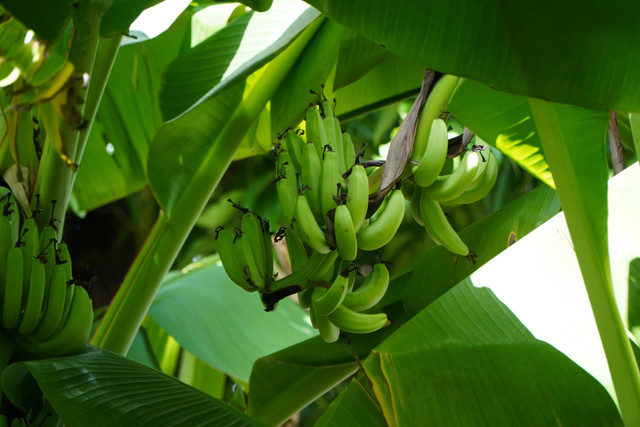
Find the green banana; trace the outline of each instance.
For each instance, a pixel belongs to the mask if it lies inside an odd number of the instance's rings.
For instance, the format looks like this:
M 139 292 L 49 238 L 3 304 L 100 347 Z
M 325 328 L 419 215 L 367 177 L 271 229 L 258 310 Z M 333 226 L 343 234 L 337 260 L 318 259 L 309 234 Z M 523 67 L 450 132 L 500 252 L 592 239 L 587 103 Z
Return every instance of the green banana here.
M 315 288 L 308 288 L 298 293 L 298 299 L 299 305 L 303 308 L 310 308 L 311 304 L 312 296 L 314 289 Z
M 342 330 L 346 332 L 361 334 L 374 332 L 389 324 L 386 313 L 373 313 L 375 314 L 360 313 L 350 309 L 344 305 L 340 305 L 337 309 L 328 316 L 328 318 L 331 322 Z
M 333 119 L 336 144 L 336 151 L 338 152 L 339 164 L 339 174 L 341 175 L 345 172 L 347 168 L 343 165 L 347 164 L 344 157 L 345 153 L 345 148 L 344 146 L 345 142 L 338 118 L 334 116 L 334 121 Z
M 431 199 L 438 202 L 442 202 L 454 199 L 464 192 L 471 184 L 476 174 L 478 168 L 482 160 L 481 156 L 478 152 L 472 151 L 467 151 L 456 169 L 452 174 L 442 177 L 430 186 L 425 188 Z
M 325 100 L 320 103 L 320 111 L 322 119 L 322 123 L 324 127 L 327 138 L 328 143 L 334 151 L 338 151 L 338 147 L 336 141 L 336 135 L 335 118 L 333 113 L 333 109 L 330 101 Z
M 298 195 L 296 202 L 296 206 L 295 223 L 298 231 L 304 242 L 315 251 L 324 254 L 329 253 L 331 250 L 327 244 L 324 231 L 320 227 L 315 218 L 306 197 L 303 195 Z
M 305 185 L 309 187 L 308 198 L 309 204 L 316 219 L 321 222 L 324 222 L 324 215 L 322 214 L 321 197 L 321 182 L 322 166 L 320 158 L 311 144 L 307 143 L 303 148 L 302 155 L 302 169 L 301 173 L 303 189 Z
M 339 163 L 338 152 L 327 149 L 324 153 L 324 157 L 322 161 L 322 170 L 320 194 L 322 213 L 323 218 L 330 210 L 336 208 L 336 203 L 334 199 L 337 195 L 338 187 L 342 178 L 339 173 Z
M 8 216 L 0 215 L 0 306 L 1 308 L 5 284 L 3 275 L 7 267 L 7 256 L 9 251 L 15 244 L 12 240 L 12 227 Z
M 235 243 L 236 234 L 233 230 L 227 229 L 218 229 L 217 234 L 217 239 L 218 251 L 222 265 L 229 278 L 240 287 L 249 292 L 257 290 L 257 286 L 250 277 L 249 272 L 249 268 L 246 262 L 243 249 Z
M 353 290 L 355 283 L 357 269 L 352 269 L 349 274 L 348 292 L 350 292 Z
M 439 203 L 431 199 L 424 189 L 420 201 L 420 208 L 427 232 L 431 238 L 435 243 L 444 247 L 450 251 L 456 254 L 465 256 L 469 254 L 469 249 L 452 227 L 446 217 Z
M 410 212 L 413 218 L 419 225 L 424 226 L 425 224 L 420 209 L 420 203 L 421 197 L 423 190 L 421 187 L 417 186 L 414 190 L 410 206 Z
M 18 240 L 20 236 L 20 217 L 19 208 L 15 198 L 10 194 L 3 205 L 3 216 L 7 216 L 9 218 L 11 225 L 11 239 L 12 245 L 15 245 Z
M 467 188 L 471 186 L 481 178 L 484 174 L 486 170 L 486 166 L 488 165 L 488 161 L 491 157 L 491 148 L 487 149 L 486 145 L 479 146 L 475 145 L 474 147 L 479 147 L 478 153 L 481 159 L 473 179 Z
M 342 155 L 343 161 L 343 167 L 341 171 L 341 174 L 345 172 L 354 165 L 356 156 L 355 149 L 350 134 L 344 132 L 342 135 L 343 157 Z
M 413 195 L 417 186 L 411 181 L 410 180 L 406 180 L 402 182 L 401 190 L 405 199 L 405 200 L 411 202 L 413 198 Z
M 78 353 L 83 350 L 89 340 L 93 318 L 93 312 L 91 299 L 85 289 L 78 286 L 73 295 L 68 315 L 61 326 L 53 337 L 43 341 L 37 341 L 34 339 L 26 339 L 22 344 L 28 352 L 39 357 L 52 357 Z
M 373 271 L 368 275 L 363 283 L 354 291 L 347 294 L 344 299 L 343 304 L 347 307 L 358 312 L 366 310 L 376 305 L 383 297 L 388 289 L 389 281 L 389 273 L 385 264 L 379 263 L 374 265 Z
M 251 212 L 243 213 L 241 228 L 242 233 L 238 242 L 243 251 L 249 270 L 250 277 L 259 288 L 264 288 L 270 278 L 267 278 L 266 266 L 267 262 L 266 257 L 266 249 L 264 243 L 263 230 L 260 218 L 255 214 Z
M 320 156 L 324 147 L 329 144 L 326 132 L 319 109 L 315 106 L 311 106 L 307 111 L 305 119 L 306 121 L 306 136 L 307 144 L 311 144 L 315 147 L 317 156 Z M 302 160 L 301 162 L 304 171 L 304 162 Z
M 21 243 L 21 249 L 23 253 L 24 267 L 24 280 L 28 281 L 31 270 L 32 263 L 33 263 L 39 252 L 40 242 L 37 224 L 35 218 L 31 217 L 25 221 L 22 227 L 20 239 Z
M 364 224 L 368 207 L 369 185 L 368 177 L 365 168 L 361 165 L 354 165 L 347 179 L 347 194 L 346 205 L 351 215 L 355 231 L 358 232 Z
M 272 234 L 269 228 L 269 222 L 265 220 L 261 220 L 261 224 L 263 240 L 263 245 L 265 254 L 264 259 L 264 266 L 266 282 L 269 283 L 274 277 L 274 266 L 273 247 L 273 243 Z
M 45 263 L 45 283 L 50 283 L 50 281 L 55 263 L 55 254 L 57 239 L 57 233 L 55 228 L 50 225 L 46 225 L 40 234 L 40 251 L 37 257 Z
M 338 274 L 329 288 L 316 287 L 312 295 L 311 305 L 313 306 L 316 313 L 321 316 L 326 316 L 334 312 L 342 303 L 348 291 L 349 280 L 348 275 Z
M 71 258 L 66 243 L 60 243 L 57 250 L 58 254 L 56 262 L 61 264 L 65 272 L 65 282 L 67 286 L 65 290 L 65 303 L 62 318 L 66 319 L 72 302 L 76 287 L 73 283 L 73 279 Z
M 342 133 L 338 119 L 335 117 L 331 101 L 326 100 L 321 102 L 321 110 L 323 113 L 323 123 L 327 136 L 328 143 L 333 150 L 337 152 L 340 166 L 344 163 L 343 156 L 343 148 Z
M 288 228 L 285 231 L 285 236 L 291 271 L 296 271 L 300 269 L 307 262 L 308 258 L 304 246 L 302 242 L 294 233 L 292 229 Z
M 312 323 L 316 329 L 317 328 L 322 339 L 327 343 L 332 343 L 338 340 L 340 333 L 340 329 L 329 320 L 326 316 L 322 316 L 315 312 L 313 305 L 310 310 L 310 316 L 312 320 Z
M 51 278 L 48 284 L 48 295 L 46 302 L 44 313 L 38 325 L 32 335 L 36 340 L 41 341 L 45 340 L 51 337 L 58 328 L 62 318 L 65 306 L 66 291 L 67 287 L 73 288 L 75 285 L 67 285 L 66 273 L 63 264 L 57 264 L 53 258 L 50 262 L 53 264 L 53 270 Z
M 443 75 L 437 82 L 431 91 L 421 112 L 417 132 L 427 136 L 431 125 L 434 119 L 438 118 L 445 109 L 447 104 L 459 82 L 461 78 L 451 75 Z M 427 138 L 416 138 L 414 144 L 412 155 L 412 159 L 419 160 L 422 158 L 425 151 L 425 146 L 427 142 Z
M 404 218 L 405 206 L 405 201 L 401 190 L 395 189 L 390 193 L 386 204 L 376 220 L 365 228 L 361 229 L 356 235 L 359 248 L 368 251 L 378 249 L 386 245 L 394 236 L 401 224 Z
M 282 164 L 279 172 L 280 176 L 277 177 L 276 190 L 277 188 L 278 199 L 281 209 L 283 215 L 287 224 L 290 224 L 295 214 L 295 203 L 298 193 L 297 177 L 295 169 L 292 163 L 287 162 Z
M 487 160 L 487 164 L 484 172 L 480 178 L 476 181 L 459 196 L 452 200 L 442 203 L 445 205 L 452 206 L 456 205 L 473 203 L 482 199 L 491 191 L 497 179 L 498 171 L 498 163 L 494 156 L 490 156 Z
M 381 180 L 384 169 L 383 167 L 373 167 L 369 168 L 368 175 L 368 185 L 369 189 L 368 191 L 369 195 L 376 193 L 380 188 Z
M 428 136 L 419 131 L 424 128 L 419 125 L 416 139 L 422 138 L 426 138 L 427 142 L 424 153 L 418 166 L 413 169 L 413 174 L 414 180 L 420 187 L 427 187 L 434 183 L 440 174 L 447 158 L 448 138 L 447 125 L 442 119 L 437 119 L 432 122 Z
M 346 260 L 352 261 L 356 258 L 358 249 L 358 244 L 354 225 L 348 209 L 346 205 L 341 205 L 336 208 L 334 218 L 334 231 L 337 250 L 340 257 Z
M 301 136 L 296 132 L 290 130 L 285 133 L 285 139 L 286 149 L 289 154 L 290 161 L 291 161 L 296 171 L 300 172 L 302 169 L 302 164 L 301 160 L 302 156 L 302 148 L 305 144 L 305 143 Z
M 22 306 L 22 301 L 24 274 L 24 263 L 23 254 L 20 248 L 14 246 L 9 251 L 7 257 L 7 263 L 2 314 L 2 324 L 5 329 L 14 329 L 18 326 L 20 319 L 20 314 Z
M 27 297 L 24 303 L 24 312 L 18 327 L 18 332 L 22 335 L 31 334 L 38 325 L 42 310 L 45 293 L 45 266 L 39 259 L 35 259 L 32 264 L 29 281 Z
M 317 329 L 318 327 L 318 326 L 316 322 L 316 316 L 314 311 L 310 307 L 309 311 L 309 315 L 311 324 L 313 328 Z M 313 291 L 313 289 L 311 289 L 309 290 Z

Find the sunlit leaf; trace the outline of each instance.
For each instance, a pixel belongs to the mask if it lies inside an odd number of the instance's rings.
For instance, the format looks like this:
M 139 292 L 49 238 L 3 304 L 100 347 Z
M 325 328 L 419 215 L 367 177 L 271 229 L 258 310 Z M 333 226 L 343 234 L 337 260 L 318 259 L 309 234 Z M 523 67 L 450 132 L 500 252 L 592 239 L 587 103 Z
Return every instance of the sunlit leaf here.
M 483 84 L 472 80 L 463 80 L 456 89 L 449 103 L 449 109 L 461 122 L 482 139 L 516 161 L 523 168 L 549 186 L 554 187 L 553 179 L 544 155 L 541 143 L 531 116 L 531 112 L 527 98 L 494 90 Z

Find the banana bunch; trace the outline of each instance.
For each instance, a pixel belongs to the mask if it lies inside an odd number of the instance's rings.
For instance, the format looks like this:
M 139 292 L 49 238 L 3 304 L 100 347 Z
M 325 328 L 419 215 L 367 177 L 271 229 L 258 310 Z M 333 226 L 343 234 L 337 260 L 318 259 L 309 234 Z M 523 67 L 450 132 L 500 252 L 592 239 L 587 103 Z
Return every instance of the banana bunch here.
M 276 173 L 278 199 L 286 221 L 296 236 L 315 252 L 326 254 L 335 249 L 341 258 L 350 261 L 356 260 L 358 249 L 369 251 L 381 248 L 391 240 L 397 231 L 404 217 L 405 204 L 400 190 L 392 191 L 382 208 L 368 222 L 366 218 L 369 201 L 369 179 L 365 168 L 357 163 L 354 146 L 348 133 L 342 133 L 339 121 L 334 115 L 331 103 L 325 100 L 307 109 L 306 117 L 306 143 L 298 131 L 288 131 L 283 135 L 284 148 L 277 152 Z
M 71 262 L 66 244 L 57 242 L 54 225 L 47 225 L 40 234 L 34 217 L 26 219 L 21 226 L 18 206 L 12 194 L 3 190 L 5 194 L 0 199 L 1 214 L 0 219 L 0 326 L 8 332 L 17 345 L 32 356 L 41 357 L 51 357 L 80 352 L 88 342 L 93 320 L 93 313 L 91 301 L 85 289 L 73 284 Z
M 446 174 L 442 174 L 447 156 L 448 144 L 447 125 L 442 119 L 435 119 L 430 127 L 426 144 L 419 144 L 425 148 L 423 153 L 414 152 L 412 157 L 419 159 L 419 164 L 413 168 L 413 180 L 417 185 L 413 192 L 411 200 L 411 213 L 416 222 L 424 226 L 428 234 L 435 243 L 458 255 L 467 256 L 474 255 L 449 223 L 442 209 L 442 205 L 451 206 L 472 203 L 485 197 L 491 190 L 497 178 L 498 166 L 496 159 L 491 155 L 491 149 L 481 145 L 474 145 L 469 151 L 465 151 L 461 157 L 455 159 L 453 172 Z M 425 137 L 419 133 L 416 138 Z
M 250 211 L 244 210 L 242 218 L 241 227 L 233 229 L 219 227 L 216 231 L 216 238 L 221 261 L 224 268 L 229 278 L 245 290 L 250 292 L 262 290 L 270 284 L 273 279 L 273 257 L 272 234 L 269 229 L 269 222 Z
M 343 133 L 338 119 L 334 115 L 332 103 L 320 96 L 320 101 L 307 110 L 305 130 L 289 130 L 279 137 L 280 142 L 274 150 L 276 159 L 276 191 L 286 225 L 275 234 L 273 241 L 285 240 L 292 272 L 288 276 L 276 279 L 273 275 L 272 240 L 267 221 L 247 209 L 237 206 L 243 213 L 241 227 L 231 228 L 218 227 L 216 231 L 221 263 L 231 280 L 247 291 L 258 291 L 267 311 L 273 310 L 280 299 L 297 292 L 301 306 L 309 308 L 312 321 L 326 342 L 335 342 L 342 331 L 350 333 L 371 333 L 389 324 L 387 314 L 365 312 L 378 303 L 386 293 L 389 283 L 389 272 L 384 264 L 376 264 L 372 273 L 354 290 L 356 275 L 353 262 L 358 256 L 359 250 L 370 251 L 382 248 L 394 237 L 404 218 L 405 202 L 401 189 L 391 191 L 375 213 L 368 219 L 370 179 L 364 166 L 359 163 L 352 140 L 348 133 Z
M 330 343 L 335 342 L 339 337 L 341 331 L 359 334 L 370 333 L 376 331 L 389 324 L 388 316 L 384 313 L 362 313 L 378 303 L 386 293 L 389 283 L 389 272 L 384 264 L 378 263 L 360 286 L 352 291 L 355 278 L 354 271 L 348 268 L 341 271 L 327 288 L 319 286 L 315 287 L 311 290 L 310 309 L 310 316 L 312 323 L 319 331 L 320 335 L 325 342 Z

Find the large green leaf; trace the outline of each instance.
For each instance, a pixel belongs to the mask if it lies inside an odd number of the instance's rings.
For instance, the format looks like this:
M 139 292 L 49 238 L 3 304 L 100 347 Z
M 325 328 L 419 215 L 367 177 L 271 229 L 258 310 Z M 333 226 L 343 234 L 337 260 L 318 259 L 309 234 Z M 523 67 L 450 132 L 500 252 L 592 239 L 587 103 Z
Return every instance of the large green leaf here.
M 586 287 L 609 363 L 616 391 L 625 423 L 631 425 L 640 423 L 640 374 L 614 297 L 608 252 L 607 221 L 607 185 L 608 171 L 604 140 L 608 118 L 607 113 L 531 99 L 530 104 L 537 130 L 543 145 L 556 185 Z
M 472 80 L 463 80 L 458 86 L 449 103 L 449 109 L 461 122 L 482 139 L 513 159 L 523 168 L 549 186 L 554 187 L 554 182 L 543 152 L 541 143 L 532 118 L 528 98 L 494 90 L 483 84 Z
M 378 66 L 358 80 L 340 89 L 335 92 L 336 103 L 336 113 L 342 119 L 347 119 L 371 111 L 380 107 L 406 98 L 419 92 L 424 74 L 424 67 L 414 61 L 395 54 L 389 54 Z
M 318 16 L 318 12 L 298 1 L 292 0 L 281 0 L 268 11 L 264 13 L 248 12 L 232 22 L 215 34 L 172 62 L 166 71 L 160 99 L 162 112 L 166 120 L 178 117 L 241 80 L 262 66 L 284 49 Z
M 251 374 L 250 387 L 249 414 L 270 425 L 278 425 L 352 374 L 358 369 L 357 358 L 365 358 L 371 349 L 396 329 L 395 327 L 387 327 L 377 333 L 350 337 L 333 344 L 326 344 L 319 336 L 260 359 L 255 364 Z
M 227 90 L 176 120 L 163 125 L 154 138 L 149 150 L 147 175 L 153 191 L 163 209 L 170 215 L 175 206 L 199 168 L 207 152 L 211 150 L 211 141 L 223 128 L 229 119 L 229 112 L 235 110 L 241 103 L 245 86 L 244 82 Z
M 614 5 L 602 2 L 569 0 L 559 3 L 552 0 L 530 1 L 459 0 L 437 1 L 409 0 L 397 3 L 380 0 L 306 0 L 330 18 L 391 50 L 438 71 L 481 81 L 503 91 L 600 109 L 620 109 L 626 111 L 640 111 L 640 76 L 628 74 L 628 70 L 640 67 L 639 45 L 640 29 L 635 18 L 640 12 L 640 4 L 630 0 L 618 2 Z
M 31 29 L 40 37 L 51 43 L 52 43 L 63 33 L 71 15 L 71 6 L 67 0 L 33 0 L 29 1 L 19 0 L 1 0 L 0 4 L 27 27 Z
M 404 290 L 403 301 L 408 312 L 412 314 L 417 313 L 475 270 L 509 247 L 511 242 L 521 238 L 558 212 L 559 206 L 555 192 L 547 187 L 539 187 L 514 201 L 498 212 L 460 231 L 460 236 L 478 256 L 476 265 L 472 267 L 468 263 L 439 246 L 435 246 L 426 251 L 416 263 L 416 267 L 408 286 Z
M 73 356 L 24 362 L 26 366 L 38 383 L 56 411 L 67 425 L 86 426 L 137 426 L 182 425 L 250 426 L 261 424 L 245 414 L 223 402 L 181 383 L 175 379 L 115 354 L 93 347 L 84 353 Z
M 228 81 L 237 80 L 234 76 L 224 80 L 222 86 L 218 86 L 215 96 L 209 97 L 199 105 L 177 119 L 164 125 L 156 135 L 150 149 L 148 163 L 148 177 L 153 191 L 165 212 L 170 218 L 174 207 L 187 191 L 202 191 L 204 187 L 217 185 L 204 175 L 215 173 L 221 175 L 229 164 L 216 164 L 215 168 L 205 166 L 209 162 L 220 162 L 221 154 L 234 156 L 240 143 L 247 135 L 264 109 L 267 102 L 271 97 L 322 21 L 318 20 L 305 29 L 284 53 L 277 56 L 272 62 L 245 80 L 226 88 Z M 293 23 L 281 23 L 284 26 L 290 25 L 291 32 L 297 33 L 310 13 L 302 12 L 302 17 Z M 269 80 L 277 75 L 268 73 L 269 68 L 275 67 L 278 72 L 277 83 L 263 80 L 260 75 L 267 72 Z M 186 204 L 199 204 L 193 193 L 183 206 L 185 210 L 192 210 Z M 247 66 L 252 68 L 255 62 L 251 59 Z M 273 53 L 271 44 L 266 50 Z M 221 30 L 212 37 L 222 34 Z M 219 141 L 216 146 L 212 141 Z
M 230 280 L 219 263 L 208 261 L 199 267 L 190 269 L 186 273 L 170 277 L 159 291 L 149 311 L 150 316 L 185 348 L 202 360 L 222 371 L 248 383 L 253 362 L 257 359 L 317 335 L 309 323 L 308 317 L 304 310 L 290 300 L 282 300 L 273 314 L 265 312 L 257 294 L 244 291 Z
M 417 315 L 375 349 L 363 363 L 363 371 L 357 376 L 381 409 L 369 407 L 369 411 L 381 411 L 387 425 L 622 425 L 616 406 L 602 385 L 564 355 L 548 344 L 536 339 L 496 297 L 489 289 L 475 288 L 468 281 L 457 286 Z M 332 418 L 323 422 L 342 426 L 343 409 L 328 412 Z M 346 393 L 355 393 L 353 385 Z
M 376 426 L 384 427 L 388 426 L 383 417 L 379 409 L 378 403 L 361 382 L 358 378 L 354 378 L 350 383 L 346 390 L 340 394 L 324 413 L 314 426 L 319 427 L 323 427 L 336 426 L 339 419 L 339 425 L 375 427 Z
M 334 84 L 334 89 L 338 89 L 354 82 L 369 72 L 383 61 L 391 52 L 374 43 L 357 33 L 352 31 L 347 31 L 344 36 L 340 46 Z

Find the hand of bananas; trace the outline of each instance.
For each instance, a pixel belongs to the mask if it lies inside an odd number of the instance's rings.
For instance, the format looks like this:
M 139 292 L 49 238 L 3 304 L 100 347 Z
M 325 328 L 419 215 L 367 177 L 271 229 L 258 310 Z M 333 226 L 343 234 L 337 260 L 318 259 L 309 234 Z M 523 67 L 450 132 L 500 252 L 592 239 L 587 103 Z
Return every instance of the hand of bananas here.
M 306 114 L 306 130 L 284 132 L 274 150 L 276 157 L 276 184 L 278 199 L 286 225 L 277 232 L 274 240 L 286 239 L 292 272 L 289 276 L 275 280 L 273 272 L 272 234 L 267 221 L 247 209 L 237 206 L 243 213 L 240 227 L 234 229 L 218 227 L 216 234 L 221 261 L 229 277 L 246 291 L 259 291 L 267 311 L 273 310 L 278 300 L 298 292 L 301 305 L 310 308 L 311 321 L 326 342 L 335 342 L 342 331 L 352 333 L 370 333 L 390 324 L 386 314 L 365 312 L 377 305 L 385 294 L 389 285 L 389 272 L 385 263 L 377 263 L 359 286 L 355 286 L 357 265 L 353 262 L 358 256 L 359 250 L 372 251 L 384 247 L 395 236 L 405 216 L 405 200 L 402 190 L 396 188 L 390 192 L 377 212 L 369 215 L 369 179 L 366 168 L 360 163 L 349 134 L 343 133 L 329 101 L 322 99 L 317 104 L 310 107 Z M 448 138 L 446 124 L 441 119 L 428 126 L 424 153 L 419 153 L 420 164 L 413 169 L 413 179 L 418 185 L 412 195 L 411 212 L 436 243 L 457 254 L 472 257 L 472 253 L 449 224 L 439 203 L 453 205 L 473 202 L 485 196 L 496 181 L 497 165 L 489 150 L 477 146 L 462 156 L 452 173 L 440 176 L 447 157 Z
M 52 357 L 80 352 L 88 342 L 93 320 L 93 313 L 91 301 L 85 289 L 73 284 L 71 262 L 66 244 L 57 242 L 54 224 L 46 225 L 40 234 L 35 217 L 24 219 L 22 225 L 18 206 L 12 194 L 2 186 L 0 197 L 0 331 L 10 345 L 3 348 L 3 354 L 8 353 L 7 362 L 18 356 L 25 359 L 36 357 Z
M 464 151 L 460 158 L 455 159 L 453 172 L 441 175 L 447 156 L 448 140 L 446 123 L 440 119 L 436 119 L 432 123 L 427 132 L 424 126 L 421 136 L 420 127 L 416 138 L 427 138 L 423 153 L 414 152 L 412 157 L 420 159 L 420 163 L 413 168 L 413 179 L 417 186 L 413 192 L 411 203 L 411 212 L 414 219 L 426 228 L 427 233 L 435 243 L 458 255 L 466 256 L 473 260 L 475 255 L 461 239 L 448 221 L 442 209 L 441 204 L 452 206 L 472 203 L 485 197 L 493 187 L 497 178 L 498 168 L 497 161 L 491 153 L 491 149 L 481 145 L 473 145 L 469 151 Z

